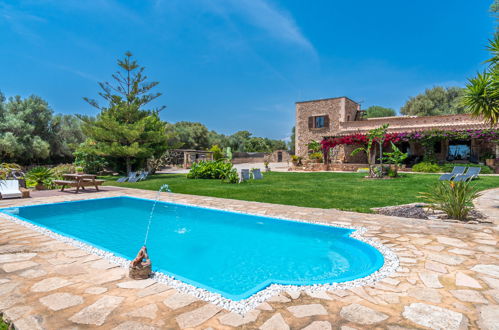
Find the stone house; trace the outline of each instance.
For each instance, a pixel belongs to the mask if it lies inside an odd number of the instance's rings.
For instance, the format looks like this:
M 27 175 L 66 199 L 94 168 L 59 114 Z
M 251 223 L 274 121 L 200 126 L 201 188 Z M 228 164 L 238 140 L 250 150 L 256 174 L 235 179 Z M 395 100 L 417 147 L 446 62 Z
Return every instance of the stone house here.
M 319 141 L 327 137 L 338 137 L 356 134 L 366 134 L 369 130 L 379 127 L 383 124 L 389 124 L 388 133 L 411 133 L 432 130 L 475 130 L 491 128 L 490 125 L 479 119 L 466 114 L 421 117 L 411 116 L 401 116 L 365 119 L 358 103 L 346 97 L 338 97 L 324 99 L 296 102 L 296 116 L 295 141 L 296 155 L 306 158 L 309 152 L 307 145 L 312 141 Z M 479 158 L 485 155 L 494 154 L 499 159 L 499 151 L 496 144 L 478 139 L 469 139 L 465 141 L 442 140 L 435 144 L 434 153 L 437 159 L 441 161 L 449 160 L 463 162 Z M 333 164 L 354 164 L 365 165 L 367 161 L 365 154 L 361 153 L 351 156 L 351 152 L 358 146 L 352 145 L 339 145 L 335 149 L 331 160 Z M 424 148 L 417 142 L 405 142 L 398 146 L 403 152 L 408 152 L 411 158 L 416 160 L 424 154 Z M 498 124 L 493 128 L 499 128 Z

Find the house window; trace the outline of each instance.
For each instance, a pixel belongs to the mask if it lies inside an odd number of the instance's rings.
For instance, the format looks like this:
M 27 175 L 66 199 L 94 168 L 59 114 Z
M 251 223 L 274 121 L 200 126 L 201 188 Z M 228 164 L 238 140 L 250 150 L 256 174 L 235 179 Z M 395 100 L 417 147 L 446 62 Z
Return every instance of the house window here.
M 328 128 L 329 126 L 329 117 L 325 115 L 321 116 L 313 116 L 308 118 L 308 123 L 309 129 L 313 129 L 313 128 L 317 129 L 322 128 Z
M 470 158 L 471 150 L 471 145 L 470 141 L 450 141 L 449 144 L 448 155 L 447 159 L 450 161 L 457 160 L 466 160 Z
M 315 128 L 322 128 L 326 125 L 324 125 L 325 121 L 325 117 L 323 116 L 318 116 L 316 117 L 315 118 Z

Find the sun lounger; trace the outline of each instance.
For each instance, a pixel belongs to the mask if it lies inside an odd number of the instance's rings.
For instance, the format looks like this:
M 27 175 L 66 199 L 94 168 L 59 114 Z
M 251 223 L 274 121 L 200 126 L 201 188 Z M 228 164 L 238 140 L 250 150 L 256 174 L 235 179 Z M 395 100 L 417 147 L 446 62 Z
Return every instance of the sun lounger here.
M 462 166 L 455 166 L 452 171 L 451 173 L 447 173 L 440 176 L 439 180 L 441 181 L 445 181 L 452 180 L 455 176 L 463 174 L 466 170 L 466 167 Z
M 256 168 L 258 169 L 253 169 L 252 172 L 253 179 L 258 180 L 263 179 L 263 176 L 260 169 Z
M 135 182 L 144 180 L 148 177 L 149 173 L 148 171 L 144 171 L 140 173 L 137 177 L 135 181 L 129 181 L 131 182 Z
M 464 174 L 458 175 L 455 177 L 454 177 L 453 181 L 459 182 L 460 181 L 470 181 L 474 179 L 478 178 L 479 172 L 480 174 L 481 168 L 479 167 L 468 167 L 468 169 L 466 173 Z
M 0 194 L 2 199 L 11 198 L 20 198 L 22 197 L 22 193 L 19 188 L 19 184 L 18 180 L 0 180 Z
M 250 180 L 250 173 L 249 169 L 241 169 L 240 182 L 246 181 Z
M 127 175 L 129 176 L 119 178 L 116 182 L 120 182 L 120 183 L 132 180 L 137 176 L 137 173 L 135 172 L 131 172 Z M 133 180 L 132 182 L 134 182 Z
M 137 182 L 141 180 L 142 176 L 142 171 L 141 173 L 131 172 L 135 175 L 133 176 L 130 175 L 128 179 L 128 182 Z

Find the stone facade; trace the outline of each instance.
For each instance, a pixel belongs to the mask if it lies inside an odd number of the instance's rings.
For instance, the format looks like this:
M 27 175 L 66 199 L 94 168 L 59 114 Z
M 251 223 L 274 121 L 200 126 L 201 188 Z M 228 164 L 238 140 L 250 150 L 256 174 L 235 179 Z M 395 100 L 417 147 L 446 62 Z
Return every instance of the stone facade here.
M 291 156 L 288 151 L 284 150 L 276 150 L 269 155 L 269 161 L 272 162 L 289 162 L 291 158 Z
M 379 127 L 383 124 L 389 124 L 388 133 L 412 132 L 430 130 L 452 130 L 485 129 L 491 127 L 483 121 L 466 114 L 419 117 L 413 116 L 403 116 L 363 119 L 359 104 L 346 97 L 324 99 L 300 102 L 296 102 L 296 155 L 306 158 L 308 151 L 307 145 L 312 141 L 320 141 L 325 137 L 343 136 L 360 133 L 365 135 L 369 130 Z M 366 157 L 362 152 L 352 157 L 351 153 L 357 146 L 342 146 L 336 147 L 331 159 L 333 163 L 367 163 Z M 472 139 L 469 145 L 473 154 L 478 155 L 493 151 L 499 152 L 493 143 L 486 143 L 480 140 Z M 438 160 L 445 160 L 448 154 L 449 141 L 442 141 L 441 145 L 437 147 L 435 155 Z M 412 155 L 422 156 L 424 152 L 421 145 L 412 142 L 408 145 Z M 314 120 L 319 116 L 327 117 L 324 127 L 316 128 Z M 494 127 L 499 129 L 499 124 Z
M 340 123 L 355 120 L 359 109 L 360 105 L 353 101 L 345 97 L 332 98 L 319 100 L 300 102 L 296 103 L 295 149 L 296 155 L 303 157 L 307 155 L 308 150 L 307 145 L 311 140 L 320 141 L 324 137 L 337 135 L 341 130 Z M 324 128 L 309 128 L 309 118 L 314 116 L 327 116 L 329 120 Z

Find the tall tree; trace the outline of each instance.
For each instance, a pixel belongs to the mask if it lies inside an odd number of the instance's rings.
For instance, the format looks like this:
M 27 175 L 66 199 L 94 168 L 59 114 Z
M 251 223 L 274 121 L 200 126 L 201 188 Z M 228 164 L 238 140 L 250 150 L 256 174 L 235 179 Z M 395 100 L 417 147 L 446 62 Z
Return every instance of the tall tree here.
M 10 97 L 7 103 L 3 94 L 0 97 L 0 157 L 1 159 L 23 163 L 42 161 L 50 157 L 51 147 L 49 143 L 52 133 L 50 129 L 53 111 L 48 105 L 48 103 L 39 97 L 34 95 L 24 99 L 19 96 Z
M 388 108 L 380 106 L 370 106 L 370 107 L 366 109 L 366 117 L 369 118 L 386 117 L 395 116 L 396 114 L 395 110 L 391 108 Z
M 495 18 L 496 19 L 496 37 L 499 33 L 499 24 L 497 24 L 497 23 L 499 20 L 499 0 L 494 0 L 489 9 L 489 10 Z
M 222 148 L 226 148 L 227 146 L 227 136 L 226 136 L 223 134 L 217 133 L 216 131 L 212 130 L 208 133 L 209 146 L 214 146 L 216 145 Z
M 461 102 L 461 100 L 463 93 L 463 89 L 458 87 L 446 87 L 437 86 L 430 89 L 426 89 L 425 92 L 414 97 L 411 97 L 401 109 L 400 113 L 405 115 L 420 116 L 447 115 L 445 114 L 459 114 L 465 112 L 464 107 Z
M 228 137 L 228 143 L 227 147 L 229 147 L 234 151 L 244 152 L 245 150 L 245 144 L 247 140 L 249 140 L 252 135 L 250 132 L 246 131 L 239 131 L 235 133 Z
M 50 130 L 51 128 L 52 136 L 49 142 L 51 146 L 51 158 L 63 160 L 73 159 L 73 154 L 76 149 L 86 138 L 83 133 L 81 125 L 82 121 L 74 115 L 57 115 L 52 118 Z
M 244 142 L 244 151 L 249 152 L 271 152 L 271 147 L 264 138 L 258 137 L 252 137 L 250 138 Z
M 167 149 L 167 137 L 165 131 L 165 123 L 160 120 L 158 113 L 166 107 L 148 110 L 142 108 L 162 94 L 160 93 L 150 93 L 151 89 L 158 85 L 158 82 L 146 82 L 147 77 L 144 73 L 145 68 L 140 66 L 132 57 L 132 53 L 126 52 L 124 58 L 117 61 L 120 70 L 112 75 L 114 85 L 108 82 L 98 83 L 102 91 L 98 94 L 108 103 L 102 107 L 95 99 L 84 98 L 88 103 L 101 111 L 94 121 L 84 117 L 80 117 L 85 123 L 83 127 L 84 131 L 95 147 L 95 151 L 99 155 L 110 157 L 125 162 L 127 172 L 132 171 L 132 164 L 137 161 L 142 161 L 151 156 L 158 156 Z
M 489 65 L 485 72 L 477 74 L 476 78 L 471 78 L 467 84 L 463 100 L 463 103 L 472 114 L 477 117 L 482 117 L 492 125 L 499 123 L 499 36 L 496 34 L 493 40 L 490 40 L 488 48 L 492 55 L 492 56 L 487 62 Z
M 490 7 L 490 9 L 489 9 L 491 13 L 495 13 L 494 14 L 499 12 L 499 0 L 494 0 Z
M 173 128 L 175 142 L 183 148 L 186 149 L 206 150 L 211 147 L 209 139 L 209 132 L 205 125 L 198 122 L 192 122 L 182 121 L 171 125 L 172 130 Z

